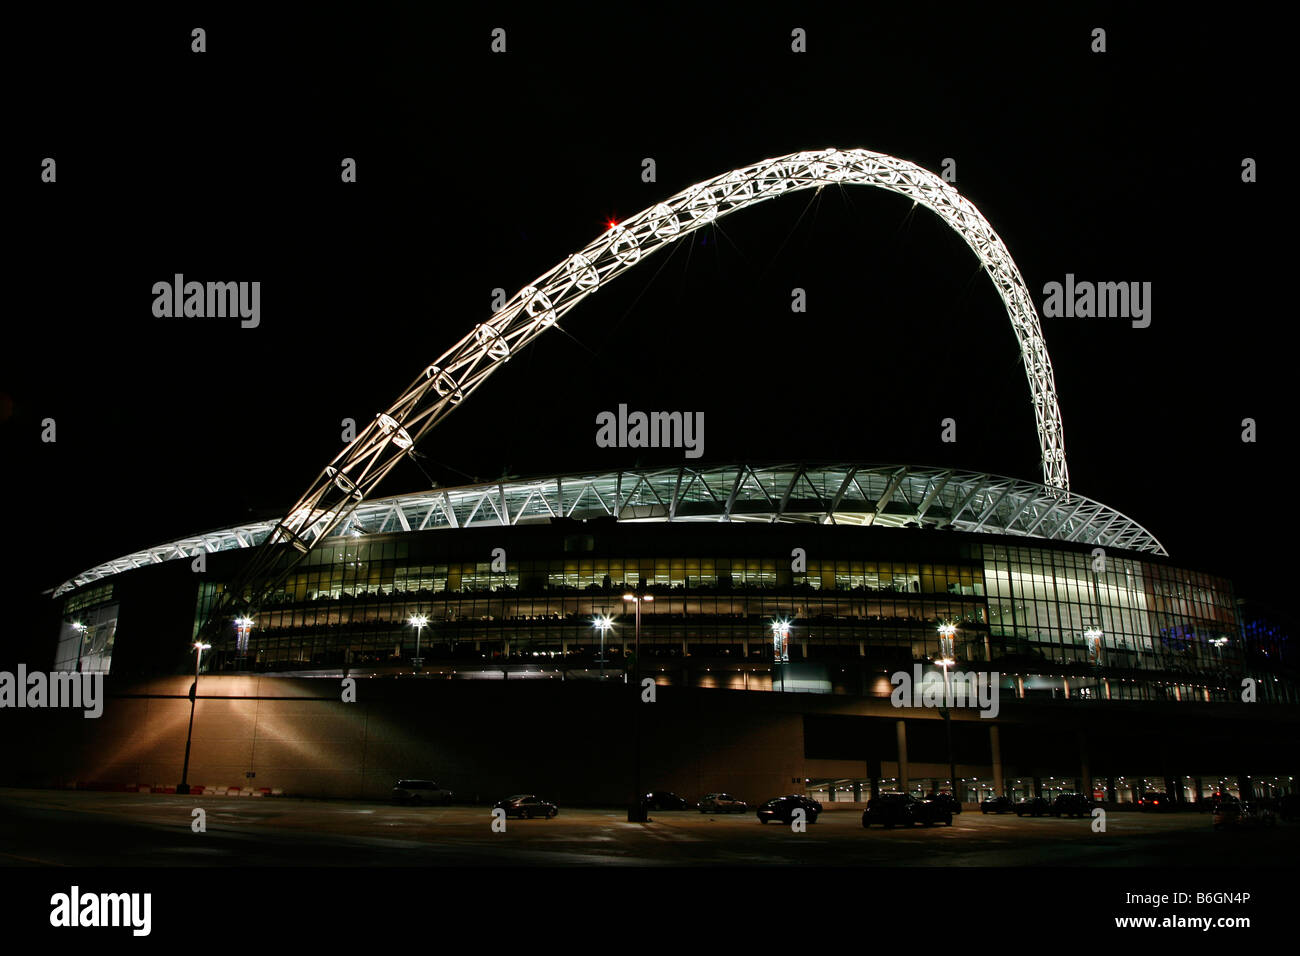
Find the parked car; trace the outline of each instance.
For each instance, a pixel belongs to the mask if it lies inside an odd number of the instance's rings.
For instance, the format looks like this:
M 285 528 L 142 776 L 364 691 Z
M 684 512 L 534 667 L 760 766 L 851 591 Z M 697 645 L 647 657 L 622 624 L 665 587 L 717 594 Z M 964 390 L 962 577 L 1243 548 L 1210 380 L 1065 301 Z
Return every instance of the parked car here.
M 558 812 L 558 805 L 531 794 L 518 794 L 506 798 L 496 803 L 494 809 L 504 809 L 507 817 L 514 816 L 530 819 L 534 817 L 554 818 Z
M 1014 811 L 1015 807 L 1010 798 L 1005 796 L 997 796 L 988 798 L 981 802 L 981 812 L 986 814 L 989 813 L 1002 813 Z
M 690 805 L 686 799 L 671 792 L 656 791 L 645 795 L 643 799 L 643 804 L 647 809 L 658 810 L 681 810 L 688 809 Z
M 742 813 L 747 812 L 748 806 L 744 801 L 726 793 L 713 793 L 707 795 L 700 801 L 699 808 L 701 813 L 725 813 L 729 812 Z
M 1213 823 L 1214 829 L 1222 829 L 1226 827 L 1239 827 L 1246 828 L 1274 826 L 1278 820 L 1274 808 L 1264 801 L 1242 801 L 1230 795 L 1222 795 L 1215 798 Z
M 1015 812 L 1018 817 L 1029 816 L 1038 817 L 1043 815 L 1051 810 L 1051 805 L 1044 797 L 1031 797 L 1018 801 L 1015 805 Z
M 774 819 L 790 824 L 794 818 L 794 811 L 801 807 L 805 812 L 804 821 L 815 824 L 823 806 L 817 801 L 802 795 L 795 794 L 773 798 L 762 805 L 757 811 L 757 816 L 760 822 L 765 824 Z
M 932 800 L 949 809 L 952 814 L 960 814 L 962 811 L 962 804 L 954 795 L 946 791 L 932 792 L 927 795 L 926 799 Z
M 1175 809 L 1175 805 L 1166 792 L 1147 791 L 1142 793 L 1137 801 L 1139 809 L 1143 811 L 1166 811 Z
M 1278 815 L 1284 820 L 1289 822 L 1300 818 L 1300 795 L 1293 793 L 1288 793 L 1279 798 L 1277 809 Z
M 1058 795 L 1052 803 L 1051 812 L 1054 817 L 1060 817 L 1065 815 L 1078 817 L 1091 815 L 1094 802 L 1090 795 L 1073 792 L 1066 792 Z
M 452 802 L 455 794 L 450 790 L 441 788 L 438 783 L 429 780 L 403 779 L 398 781 L 392 792 L 392 797 L 395 802 L 412 803 L 432 803 L 447 804 Z
M 932 800 L 919 799 L 910 794 L 885 792 L 870 800 L 862 816 L 862 827 L 867 828 L 873 823 L 889 828 L 899 825 L 912 826 L 918 823 L 927 826 L 937 823 L 952 824 L 952 815 L 949 809 Z

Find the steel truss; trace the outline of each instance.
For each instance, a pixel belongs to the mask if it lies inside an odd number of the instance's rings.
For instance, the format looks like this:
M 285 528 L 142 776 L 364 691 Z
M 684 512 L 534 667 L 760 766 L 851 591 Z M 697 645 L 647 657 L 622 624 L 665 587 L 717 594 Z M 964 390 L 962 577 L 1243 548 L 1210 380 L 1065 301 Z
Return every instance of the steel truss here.
M 770 466 L 733 465 L 702 469 L 681 467 L 556 476 L 441 489 L 368 501 L 357 507 L 333 540 L 350 536 L 536 524 L 558 518 L 575 519 L 607 517 L 636 522 L 734 522 L 840 524 L 897 527 L 910 525 L 1070 543 L 1167 556 L 1161 543 L 1136 521 L 1098 502 L 1032 482 L 989 474 L 928 467 L 782 464 Z M 191 560 L 195 555 L 258 547 L 278 524 L 268 521 L 193 536 L 127 555 L 85 571 L 57 588 L 57 595 L 116 574 L 170 560 Z
M 579 303 L 621 273 L 684 236 L 738 210 L 791 193 L 833 185 L 870 185 L 899 193 L 934 211 L 968 243 L 1001 295 L 1020 346 L 1036 418 L 1045 484 L 1050 488 L 1069 491 L 1063 434 L 1052 368 L 1032 298 L 1004 243 L 976 207 L 937 175 L 910 162 L 872 151 L 825 149 L 765 160 L 696 184 L 615 226 L 516 292 L 498 312 L 472 330 L 425 369 L 387 410 L 380 413 L 329 463 L 289 513 L 274 528 L 267 542 L 292 549 L 285 561 L 279 548 L 266 548 L 229 589 L 213 616 L 224 615 L 245 597 L 254 608 L 317 542 L 330 535 L 368 498 L 385 476 L 439 421 L 472 394 L 492 374 Z

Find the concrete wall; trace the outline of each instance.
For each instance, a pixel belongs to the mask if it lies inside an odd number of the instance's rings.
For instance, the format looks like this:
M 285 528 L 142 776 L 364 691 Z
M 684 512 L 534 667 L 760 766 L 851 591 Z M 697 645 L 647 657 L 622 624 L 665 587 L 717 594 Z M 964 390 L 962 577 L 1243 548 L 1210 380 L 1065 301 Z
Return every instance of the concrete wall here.
M 195 711 L 189 782 L 196 785 L 269 787 L 300 795 L 385 799 L 398 777 L 431 777 L 467 799 L 496 799 L 511 792 L 537 792 L 567 804 L 622 804 L 628 797 L 632 750 L 630 689 L 625 684 L 551 681 L 443 681 L 407 679 L 359 679 L 355 704 L 342 702 L 340 681 L 204 675 Z M 642 790 L 669 789 L 694 799 L 710 791 L 729 791 L 753 803 L 797 788 L 803 777 L 802 716 L 795 707 L 773 709 L 773 695 L 658 688 L 658 701 L 638 708 L 642 719 Z M 192 679 L 176 677 L 115 686 L 110 679 L 103 716 L 93 721 L 71 711 L 9 710 L 3 715 L 15 749 L 0 778 L 10 785 L 120 787 L 133 784 L 173 786 L 180 781 L 190 709 L 188 692 Z
M 519 791 L 540 793 L 565 805 L 619 805 L 631 796 L 633 694 L 622 682 L 358 678 L 356 703 L 343 703 L 338 679 L 203 676 L 196 708 L 189 782 L 200 785 L 269 787 L 295 795 L 383 799 L 399 777 L 431 777 L 468 799 L 492 800 Z M 690 799 L 725 790 L 751 803 L 802 789 L 803 778 L 898 776 L 897 721 L 905 720 L 911 779 L 948 776 L 945 727 L 934 711 L 893 709 L 884 699 L 658 686 L 656 703 L 636 707 L 642 721 L 641 790 L 672 790 Z M 990 724 L 999 726 L 1004 776 L 1076 776 L 1086 761 L 1093 775 L 1107 776 L 1173 773 L 1295 774 L 1300 764 L 1300 721 L 1295 710 L 1262 705 L 1203 705 L 1005 701 L 997 722 L 969 712 L 954 714 L 952 732 L 958 776 L 991 777 Z M 6 758 L 0 762 L 0 784 L 34 786 L 175 786 L 180 780 L 190 708 L 188 676 L 147 680 L 109 679 L 103 717 L 88 721 L 76 710 L 3 709 L 0 715 Z

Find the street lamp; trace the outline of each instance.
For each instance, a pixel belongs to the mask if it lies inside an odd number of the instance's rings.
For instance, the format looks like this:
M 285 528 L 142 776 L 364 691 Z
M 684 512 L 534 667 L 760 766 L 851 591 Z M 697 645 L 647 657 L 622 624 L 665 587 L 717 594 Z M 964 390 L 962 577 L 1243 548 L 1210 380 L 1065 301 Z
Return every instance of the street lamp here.
M 1084 632 L 1085 639 L 1087 647 L 1089 664 L 1101 664 L 1101 654 L 1103 631 L 1093 623 Z
M 80 634 L 77 663 L 77 672 L 81 672 L 81 666 L 87 635 L 91 630 L 88 626 L 79 622 L 73 622 L 71 626 Z
M 776 661 L 785 662 L 789 660 L 788 643 L 790 624 L 788 620 L 782 619 L 776 619 L 771 624 L 773 635 L 774 656 Z
M 781 690 L 784 691 L 784 679 L 785 669 L 782 665 L 789 660 L 788 643 L 790 624 L 788 620 L 779 618 L 772 621 L 771 626 L 773 636 L 774 670 L 780 674 Z
M 950 772 L 950 782 L 954 801 L 959 800 L 957 792 L 957 780 L 955 772 L 955 763 L 952 745 L 950 709 L 947 705 L 951 697 L 948 668 L 956 663 L 955 652 L 955 644 L 956 624 L 950 621 L 944 621 L 939 624 L 939 655 L 937 662 L 943 667 L 945 691 L 944 701 L 945 705 L 941 711 L 945 724 Z
M 414 670 L 418 671 L 422 668 L 423 660 L 420 656 L 420 641 L 422 629 L 429 624 L 427 616 L 421 615 L 413 615 L 408 619 L 408 623 L 416 628 L 417 632 L 417 638 L 415 655 L 412 659 L 412 663 Z
M 212 645 L 197 640 L 193 645 L 196 652 L 196 659 L 195 680 L 190 690 L 191 710 L 189 721 L 182 776 L 182 780 L 178 786 L 176 792 L 183 795 L 189 793 L 188 776 L 188 767 L 191 750 L 192 732 L 197 694 L 197 684 L 199 677 L 202 654 L 204 650 L 209 649 Z
M 642 796 L 640 791 L 640 720 L 639 699 L 640 695 L 639 644 L 641 625 L 641 607 L 643 603 L 653 602 L 654 598 L 652 594 L 636 593 L 629 592 L 622 597 L 625 602 L 632 602 L 635 607 L 635 629 L 633 663 L 633 770 L 633 784 L 632 799 L 628 812 L 628 822 L 646 822 L 647 815 L 642 803 Z
M 613 627 L 613 619 L 607 614 L 602 614 L 593 618 L 593 627 L 599 630 L 600 634 L 600 678 L 603 682 L 605 678 L 605 649 L 604 645 L 606 632 Z
M 249 632 L 255 624 L 252 619 L 245 615 L 235 619 L 235 623 L 237 631 L 237 656 L 242 657 L 247 655 Z

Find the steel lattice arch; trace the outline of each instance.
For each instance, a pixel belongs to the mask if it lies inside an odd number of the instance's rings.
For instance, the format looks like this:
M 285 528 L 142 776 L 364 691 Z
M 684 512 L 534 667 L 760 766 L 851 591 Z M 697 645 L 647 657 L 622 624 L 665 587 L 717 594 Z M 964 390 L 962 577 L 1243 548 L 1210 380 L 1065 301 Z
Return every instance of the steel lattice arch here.
M 626 470 L 601 474 L 573 474 L 438 489 L 368 501 L 354 509 L 339 534 L 382 534 L 545 523 L 551 520 L 613 517 L 620 521 L 799 523 L 894 527 L 909 525 L 1055 541 L 1161 555 L 1168 553 L 1148 531 L 1132 519 L 1091 499 L 1028 481 L 982 473 L 930 467 L 788 464 L 771 466 L 736 465 L 702 469 L 684 467 Z M 198 554 L 254 548 L 266 541 L 276 526 L 274 520 L 213 531 L 139 551 L 84 571 L 58 588 L 55 596 L 113 575 L 170 560 L 189 560 Z
M 475 328 L 427 367 L 388 410 L 380 414 L 335 458 L 276 530 L 275 538 L 305 550 L 344 521 L 349 513 L 441 418 L 462 402 L 494 372 L 581 302 L 617 276 L 682 237 L 736 211 L 785 194 L 832 185 L 870 185 L 899 193 L 935 212 L 967 242 L 998 289 L 1020 345 L 1038 428 L 1044 482 L 1049 487 L 1069 490 L 1062 425 L 1051 364 L 1033 300 L 1005 244 L 972 203 L 936 174 L 905 160 L 870 151 L 825 149 L 766 160 L 694 185 L 620 223 L 516 292 L 498 312 Z
M 617 276 L 686 235 L 741 209 L 797 191 L 847 185 L 876 186 L 908 197 L 939 215 L 971 248 L 1001 295 L 1020 347 L 1036 419 L 1044 480 L 1048 493 L 1071 501 L 1061 419 L 1051 364 L 1033 300 L 1005 244 L 973 204 L 939 176 L 911 162 L 867 150 L 822 149 L 765 160 L 694 185 L 616 225 L 516 292 L 502 308 L 426 367 L 386 411 L 379 413 L 324 469 L 309 489 L 264 540 L 266 544 L 228 589 L 209 621 L 214 628 L 237 604 L 253 610 L 318 542 L 338 532 L 390 471 L 445 416 L 466 400 L 487 378 L 581 302 Z M 281 561 L 282 547 L 288 546 L 289 560 Z

